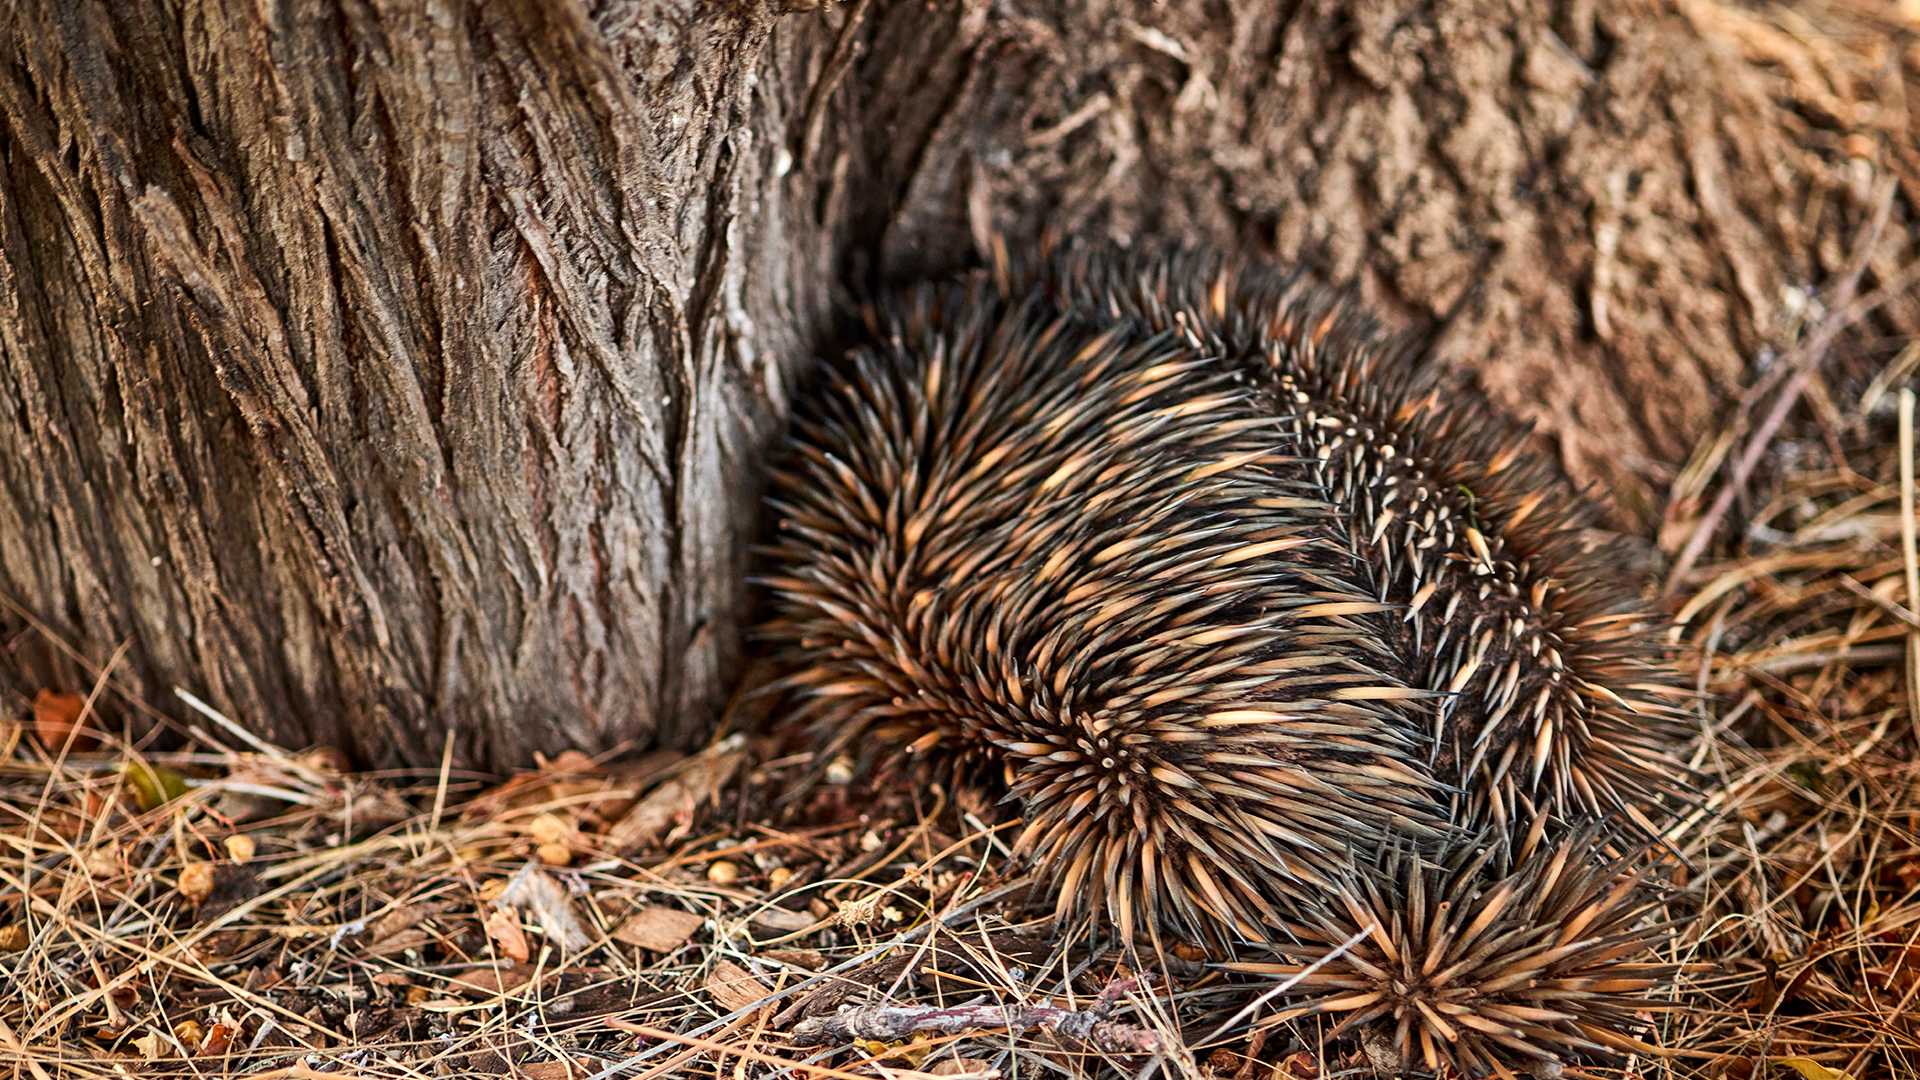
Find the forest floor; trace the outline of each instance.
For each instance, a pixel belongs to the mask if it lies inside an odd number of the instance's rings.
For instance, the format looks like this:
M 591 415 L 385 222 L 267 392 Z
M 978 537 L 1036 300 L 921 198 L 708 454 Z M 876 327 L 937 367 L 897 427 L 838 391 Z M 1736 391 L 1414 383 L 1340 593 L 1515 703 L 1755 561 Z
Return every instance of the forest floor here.
M 1353 1059 L 1308 1023 L 1253 1038 L 1231 1015 L 1248 998 L 1195 948 L 1179 947 L 1157 979 L 1138 979 L 1110 940 L 1050 932 L 1045 903 L 1010 868 L 1001 811 L 977 793 L 869 786 L 768 738 L 723 732 L 706 751 L 598 761 L 571 754 L 505 781 L 461 775 L 352 775 L 331 752 L 262 745 L 194 699 L 194 753 L 149 753 L 91 722 L 105 684 L 42 692 L 31 715 L 0 722 L 0 1061 L 14 1076 L 510 1074 L 541 1078 L 693 1076 L 918 1077 L 1159 1072 L 1234 1079 L 1333 1076 Z M 1704 805 L 1669 833 L 1686 862 L 1669 866 L 1678 932 L 1660 951 L 1691 969 L 1643 1035 L 1660 1052 L 1591 1067 L 1598 1077 L 1854 1078 L 1920 1075 L 1920 704 L 1911 688 L 1920 649 L 1910 386 L 1920 343 L 1906 343 L 1840 408 L 1816 356 L 1784 360 L 1815 406 L 1792 438 L 1775 434 L 1744 495 L 1722 509 L 1746 527 L 1726 558 L 1701 560 L 1666 597 L 1674 659 L 1699 694 L 1688 764 L 1709 778 Z M 1740 418 L 1707 441 L 1675 486 L 1675 504 L 1702 508 L 1666 539 L 1674 551 L 1703 526 Z M 807 1029 L 876 991 L 919 1008 L 893 1017 L 901 1028 L 804 1046 Z
M 1162 1075 L 1190 1080 L 1307 1080 L 1355 1068 L 1353 1051 L 1307 1021 L 1253 1036 L 1239 1011 L 1250 996 L 1197 947 L 1179 946 L 1150 979 L 1098 934 L 1053 932 L 1050 900 L 1014 874 L 1007 809 L 976 793 L 878 786 L 737 723 L 699 753 L 560 758 L 517 776 L 350 774 L 335 751 L 266 746 L 198 701 L 120 701 L 105 680 L 45 689 L 29 714 L 0 716 L 0 1069 L 12 1077 L 514 1075 L 546 1080 L 664 1077 L 869 1078 Z M 1588 1066 L 1589 1076 L 1824 1080 L 1920 1077 L 1920 629 L 1912 401 L 1920 342 L 1867 339 L 1861 322 L 1875 303 L 1914 285 L 1909 267 L 1855 301 L 1865 257 L 1822 307 L 1808 302 L 1793 348 L 1767 367 L 1672 482 L 1658 545 L 1669 568 L 1647 599 L 1670 615 L 1672 660 L 1698 696 L 1686 763 L 1706 777 L 1703 806 L 1673 827 L 1666 960 L 1689 968 L 1641 1035 L 1654 1051 Z M 192 752 L 154 752 L 97 718 L 187 709 Z M 910 1007 L 861 1034 L 802 1045 L 846 1002 L 881 996 Z M 1870 251 L 1895 195 L 1889 181 L 1876 222 L 1855 246 Z

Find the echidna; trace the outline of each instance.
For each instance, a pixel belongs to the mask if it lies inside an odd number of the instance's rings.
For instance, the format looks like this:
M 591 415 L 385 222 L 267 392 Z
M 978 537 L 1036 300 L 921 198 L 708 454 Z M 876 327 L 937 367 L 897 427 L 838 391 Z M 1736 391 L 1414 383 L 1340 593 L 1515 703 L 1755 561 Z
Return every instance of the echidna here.
M 1028 822 L 1017 846 L 1057 888 L 1059 914 L 1105 909 L 1124 938 L 1165 927 L 1213 941 L 1293 942 L 1334 894 L 1360 905 L 1389 902 L 1473 836 L 1490 854 L 1445 888 L 1463 895 L 1499 885 L 1529 830 L 1567 844 L 1579 876 L 1607 864 L 1575 824 L 1596 815 L 1624 815 L 1646 835 L 1680 773 L 1664 752 L 1671 726 L 1657 696 L 1636 682 L 1639 658 L 1630 605 L 1577 541 L 1581 504 L 1524 446 L 1523 432 L 1450 394 L 1353 308 L 1293 277 L 1205 256 L 1129 259 L 1096 255 L 1054 262 L 1011 288 L 982 279 L 912 288 L 868 311 L 873 343 L 850 353 L 817 395 L 797 404 L 791 460 L 774 482 L 780 523 L 770 582 L 782 608 L 770 634 L 787 645 L 802 709 L 838 742 L 905 749 L 957 776 L 998 765 Z

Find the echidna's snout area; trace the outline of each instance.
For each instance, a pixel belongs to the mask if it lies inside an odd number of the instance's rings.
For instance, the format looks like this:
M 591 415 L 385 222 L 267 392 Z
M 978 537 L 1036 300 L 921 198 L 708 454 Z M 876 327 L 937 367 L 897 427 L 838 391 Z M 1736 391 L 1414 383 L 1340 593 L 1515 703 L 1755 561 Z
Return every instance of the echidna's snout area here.
M 1292 1016 L 1333 1015 L 1412 1066 L 1499 1074 L 1631 1044 L 1632 1015 L 1669 971 L 1637 962 L 1652 941 L 1643 854 L 1685 774 L 1669 757 L 1674 727 L 1630 601 L 1575 535 L 1586 514 L 1554 471 L 1478 399 L 1444 387 L 1346 307 L 1292 279 L 1195 257 L 1123 262 L 1093 257 L 1034 272 L 1010 300 L 980 281 L 908 290 L 870 312 L 875 344 L 855 351 L 796 412 L 796 432 L 772 496 L 781 520 L 772 584 L 798 712 L 840 741 L 877 737 L 963 775 L 1004 772 L 1027 823 L 1016 847 L 1057 890 L 1059 915 L 1104 912 L 1124 937 L 1164 929 L 1238 948 L 1245 972 L 1294 978 Z

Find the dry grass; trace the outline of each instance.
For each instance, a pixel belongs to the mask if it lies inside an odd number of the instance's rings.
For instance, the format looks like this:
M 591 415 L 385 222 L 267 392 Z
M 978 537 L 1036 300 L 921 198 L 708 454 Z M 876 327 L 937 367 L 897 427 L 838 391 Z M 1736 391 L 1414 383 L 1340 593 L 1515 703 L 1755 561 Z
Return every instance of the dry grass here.
M 490 788 L 445 775 L 421 782 L 341 775 L 322 754 L 293 755 L 270 747 L 233 751 L 224 720 L 197 733 L 215 752 L 147 756 L 86 724 L 70 725 L 80 701 L 42 698 L 32 723 L 9 723 L 0 735 L 0 836 L 1 1060 L 25 1077 L 318 1069 L 392 1077 L 511 1071 L 549 1077 L 751 1070 L 798 1061 L 775 1014 L 845 971 L 873 981 L 876 961 L 905 947 L 957 973 L 971 999 L 980 980 L 1009 979 L 1008 960 L 990 950 L 1015 941 L 990 911 L 1026 888 L 991 880 L 990 829 L 955 840 L 899 802 L 864 815 L 846 787 L 830 786 L 792 813 L 790 829 L 715 819 L 756 806 L 803 774 L 805 759 L 767 762 L 738 776 L 749 750 L 735 737 L 683 761 L 665 754 L 610 768 L 576 757 Z M 985 934 L 980 955 L 925 934 L 935 914 Z M 991 989 L 1001 998 L 1051 1003 L 1041 969 Z M 904 1076 L 940 1041 L 882 1054 Z M 614 854 L 629 845 L 648 853 L 637 861 Z M 168 783 L 187 790 L 154 805 Z M 823 1063 L 807 1074 L 846 1075 Z
M 1686 880 L 1700 919 L 1679 945 L 1686 957 L 1717 965 L 1683 988 L 1688 1007 L 1667 1033 L 1666 1044 L 1711 1075 L 1763 1076 L 1766 1062 L 1799 1058 L 1854 1077 L 1920 1075 L 1920 805 L 1914 676 L 1920 628 L 1908 599 L 1916 594 L 1910 391 L 1890 392 L 1911 374 L 1920 346 L 1909 344 L 1867 388 L 1856 412 L 1772 453 L 1802 462 L 1744 515 L 1744 555 L 1700 572 L 1678 615 L 1679 631 L 1703 695 L 1692 761 L 1718 783 L 1706 806 L 1676 832 L 1694 867 Z M 1803 1074 L 1824 1077 L 1813 1064 Z

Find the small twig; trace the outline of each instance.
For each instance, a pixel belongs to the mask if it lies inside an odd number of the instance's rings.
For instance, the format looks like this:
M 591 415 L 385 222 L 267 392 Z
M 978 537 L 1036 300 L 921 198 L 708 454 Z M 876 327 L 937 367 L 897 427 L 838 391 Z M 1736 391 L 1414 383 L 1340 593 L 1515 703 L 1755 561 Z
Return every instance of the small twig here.
M 186 689 L 176 686 L 173 691 L 180 700 L 218 725 L 224 730 L 263 755 L 276 760 L 289 760 L 289 755 L 282 749 L 258 737 Z
M 953 1035 L 970 1029 L 1005 1028 L 1015 1032 L 1044 1026 L 1063 1036 L 1087 1042 L 1106 1053 L 1132 1055 L 1160 1053 L 1165 1044 L 1158 1033 L 1109 1019 L 1109 1015 L 1122 996 L 1138 988 L 1142 977 L 1132 976 L 1111 982 L 1088 1009 L 1072 1010 L 1049 1006 L 1016 1007 L 998 1003 L 950 1007 L 923 1005 L 900 1006 L 881 1004 L 841 1006 L 833 1016 L 812 1018 L 797 1025 L 790 1036 L 797 1046 L 811 1046 L 861 1039 L 898 1040 L 923 1030 Z
M 1877 594 L 1849 574 L 1841 573 L 1836 580 L 1845 588 L 1873 604 L 1887 614 L 1905 624 L 1912 630 L 1920 630 L 1920 617 L 1905 606 Z
M 53 1080 L 37 1058 L 19 1039 L 11 1027 L 5 1022 L 4 1018 L 0 1018 L 0 1045 L 4 1045 L 26 1063 L 28 1068 L 36 1080 Z
M 450 779 L 455 733 L 455 726 L 449 725 L 443 745 L 443 755 L 437 780 L 434 799 L 426 835 L 430 837 L 438 833 L 445 808 Z
M 1898 397 L 1898 425 L 1900 488 L 1900 510 L 1907 607 L 1920 607 L 1920 545 L 1916 544 L 1914 434 L 1915 393 L 1903 387 Z M 1920 725 L 1920 633 L 1909 630 L 1906 668 L 1909 711 L 1916 725 Z
M 1681 587 L 1782 425 L 1822 363 L 1831 344 L 1841 331 L 1866 313 L 1851 307 L 1860 280 L 1870 262 L 1870 254 L 1887 223 L 1898 184 L 1891 175 L 1886 179 L 1872 220 L 1859 238 L 1849 266 L 1835 288 L 1828 313 L 1793 360 L 1794 374 L 1786 383 L 1762 424 L 1755 430 L 1727 481 L 1677 557 L 1664 589 L 1670 597 Z
M 738 1009 L 682 1035 L 672 1036 L 674 1041 L 659 1044 L 609 1065 L 587 1080 L 610 1080 L 614 1075 L 632 1070 L 639 1063 L 666 1054 L 672 1045 L 696 1045 L 698 1037 L 722 1028 L 763 1007 L 797 996 L 827 983 L 848 971 L 856 970 L 894 949 L 916 942 L 925 934 L 940 926 L 949 925 L 978 909 L 995 903 L 1019 891 L 1031 888 L 1031 881 L 1021 877 L 959 905 L 939 918 L 923 923 L 807 979 L 775 991 L 758 1001 Z M 668 1070 L 657 1067 L 642 1076 L 642 1080 Z M 786 1013 L 774 1017 L 774 1024 L 782 1023 Z

